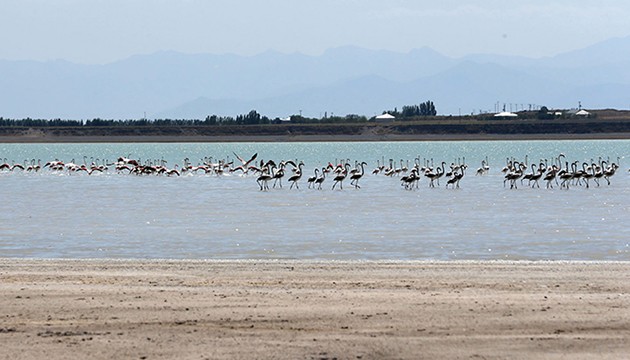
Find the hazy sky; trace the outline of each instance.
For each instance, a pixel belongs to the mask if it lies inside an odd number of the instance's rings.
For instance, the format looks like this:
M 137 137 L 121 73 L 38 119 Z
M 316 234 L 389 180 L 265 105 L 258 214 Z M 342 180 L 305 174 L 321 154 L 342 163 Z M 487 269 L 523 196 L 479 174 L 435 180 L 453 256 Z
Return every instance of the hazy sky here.
M 141 53 L 150 53 L 161 50 L 173 50 L 188 53 L 231 53 L 251 55 L 271 49 L 287 53 L 296 52 L 317 55 L 329 48 L 348 45 L 405 52 L 425 45 L 447 55 L 458 56 L 473 53 L 490 53 L 541 57 L 579 48 L 610 38 L 630 35 L 630 1 L 624 0 L 530 0 L 526 1 L 506 0 L 171 0 L 0 0 L 0 59 L 27 59 L 42 60 L 63 59 L 84 63 L 105 63 Z

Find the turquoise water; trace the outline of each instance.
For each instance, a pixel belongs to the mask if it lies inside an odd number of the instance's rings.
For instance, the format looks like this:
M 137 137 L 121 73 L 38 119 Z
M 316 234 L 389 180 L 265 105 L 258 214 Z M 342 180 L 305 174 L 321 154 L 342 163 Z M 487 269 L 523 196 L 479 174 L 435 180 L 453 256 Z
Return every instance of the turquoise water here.
M 261 193 L 254 175 L 221 175 L 190 174 L 180 177 L 120 175 L 113 171 L 95 174 L 42 171 L 36 172 L 0 171 L 0 257 L 73 258 L 264 259 L 388 259 L 405 260 L 428 259 L 489 259 L 630 260 L 630 176 L 628 172 L 629 140 L 599 141 L 510 141 L 330 143 L 76 144 L 0 144 L 0 162 L 17 163 L 58 159 L 77 163 L 111 161 L 123 156 L 142 160 L 166 160 L 170 168 L 188 158 L 193 165 L 211 158 L 235 160 L 234 152 L 246 159 L 258 152 L 258 160 L 301 160 L 306 164 L 299 189 L 289 189 L 288 183 Z M 601 159 L 621 164 L 610 185 L 572 186 L 568 189 L 527 187 L 527 181 L 514 190 L 504 186 L 502 169 L 508 158 L 531 162 L 556 158 L 561 152 L 568 161 L 597 161 Z M 440 186 L 431 189 L 424 177 L 415 190 L 403 190 L 398 177 L 368 174 L 379 162 L 391 160 L 398 165 L 413 165 L 414 161 L 440 163 L 467 163 L 469 168 L 458 189 L 446 189 L 444 178 Z M 326 180 L 321 191 L 307 188 L 306 179 L 315 168 L 342 159 L 367 162 L 366 175 L 361 180 L 361 189 L 352 189 L 346 181 L 343 190 L 332 190 L 331 178 Z M 475 171 L 487 157 L 491 169 L 486 176 L 475 176 Z
M 245 158 L 257 152 L 262 159 L 285 160 L 298 158 L 311 167 L 337 159 L 363 160 L 373 165 L 379 159 L 412 160 L 417 157 L 450 162 L 465 157 L 467 162 L 476 166 L 487 156 L 492 164 L 504 166 L 506 157 L 514 157 L 522 160 L 526 155 L 531 159 L 552 158 L 563 152 L 569 159 L 586 160 L 600 156 L 607 157 L 614 161 L 619 157 L 624 159 L 630 156 L 630 140 L 599 140 L 587 141 L 562 140 L 558 141 L 448 141 L 426 142 L 359 142 L 299 143 L 153 143 L 79 144 L 0 144 L 0 159 L 14 160 L 18 162 L 34 159 L 45 161 L 56 158 L 68 161 L 83 162 L 85 156 L 88 162 L 96 159 L 113 161 L 120 156 L 127 156 L 135 159 L 148 160 L 165 159 L 172 165 L 188 157 L 194 164 L 211 155 L 215 159 L 235 159 L 234 152 Z

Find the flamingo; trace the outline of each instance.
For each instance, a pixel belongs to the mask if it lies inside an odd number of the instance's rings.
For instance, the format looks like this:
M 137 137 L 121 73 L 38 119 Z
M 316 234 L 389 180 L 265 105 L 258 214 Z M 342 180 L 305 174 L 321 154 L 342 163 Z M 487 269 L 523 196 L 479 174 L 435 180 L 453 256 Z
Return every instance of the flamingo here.
M 590 179 L 594 179 L 595 171 L 594 173 L 594 169 L 591 165 L 590 167 L 587 162 L 583 162 L 582 167 L 582 175 L 581 177 L 585 180 L 586 186 L 588 189 L 589 187 L 589 181 Z
M 598 186 L 600 186 L 599 180 L 603 178 L 604 178 L 605 174 L 604 173 L 605 168 L 603 165 L 608 163 L 605 161 L 601 161 L 600 164 L 596 164 L 594 165 L 595 167 L 596 173 L 595 171 L 594 179 Z
M 319 169 L 320 168 L 315 168 L 314 171 L 314 176 L 312 176 L 307 179 L 308 186 L 309 190 L 313 184 L 313 187 L 318 177 Z
M 268 181 L 272 179 L 272 177 L 269 172 L 270 172 L 269 168 L 264 168 L 260 176 L 256 180 L 259 186 L 261 191 L 264 191 L 269 190 Z
M 305 163 L 301 162 L 298 164 L 298 168 L 295 174 L 291 176 L 288 180 L 290 182 L 292 182 L 290 189 L 295 185 L 297 190 L 298 188 L 299 190 L 298 181 L 301 179 L 303 171 L 302 170 L 304 164 Z
M 522 163 L 516 162 L 513 163 L 519 165 L 505 175 L 504 180 L 504 187 L 507 181 L 511 182 L 510 183 L 510 189 L 517 189 L 517 185 L 516 182 L 519 178 L 523 176 L 523 170 L 526 169 L 526 165 Z
M 441 168 L 439 167 L 436 168 L 436 172 L 433 172 L 429 170 L 426 171 L 424 175 L 430 179 L 429 187 L 433 188 L 434 186 L 435 188 L 435 180 L 438 180 L 438 187 L 439 185 L 439 179 L 444 173 L 445 162 L 441 162 Z
M 233 153 L 236 157 L 242 164 L 243 169 L 244 168 L 247 168 L 251 162 L 252 163 L 257 157 L 258 153 L 256 153 L 248 160 L 247 161 L 242 158 L 234 152 Z
M 604 177 L 607 181 L 607 184 L 610 185 L 610 179 L 614 174 L 615 176 L 616 170 L 620 167 L 615 163 L 613 162 L 610 167 L 607 168 L 604 172 Z
M 453 188 L 459 188 L 459 184 L 461 179 L 464 177 L 466 168 L 467 168 L 467 165 L 463 164 L 459 167 L 458 171 L 454 172 L 452 177 L 447 181 L 446 187 L 448 188 L 448 185 L 451 184 Z
M 531 173 L 526 174 L 521 177 L 521 183 L 522 185 L 524 180 L 528 180 L 528 184 L 532 183 L 531 182 L 531 178 L 538 172 L 538 169 L 535 167 L 539 166 L 535 164 L 531 164 Z
M 558 169 L 556 165 L 554 164 L 548 169 L 547 173 L 543 179 L 543 180 L 547 182 L 546 185 L 546 189 L 553 188 L 552 182 L 556 179 L 557 172 L 558 174 Z
M 350 164 L 346 163 L 343 170 L 333 179 L 334 182 L 332 187 L 333 191 L 335 187 L 338 184 L 340 184 L 340 188 L 342 191 L 342 184 L 345 179 L 347 176 L 349 170 Z
M 485 175 L 489 170 L 490 169 L 488 165 L 487 164 L 487 158 L 486 156 L 486 160 L 482 160 L 481 165 L 481 167 L 477 169 L 476 176 L 479 175 Z
M 414 166 L 409 174 L 402 177 L 401 178 L 401 185 L 405 187 L 405 189 L 409 190 L 413 189 L 413 184 L 416 183 L 416 187 L 419 179 L 418 169 Z
M 360 171 L 355 173 L 351 175 L 350 179 L 351 179 L 350 185 L 353 185 L 353 181 L 355 189 L 359 189 L 361 187 L 358 185 L 358 181 L 363 177 L 364 173 L 364 166 L 368 164 L 365 162 L 363 162 L 359 164 L 360 167 Z
M 117 161 L 119 163 L 132 165 L 137 166 L 139 166 L 139 161 L 137 160 L 132 159 L 124 157 L 119 157 Z
M 322 183 L 325 181 L 326 177 L 326 171 L 323 171 L 327 168 L 322 168 L 322 172 L 321 176 L 316 179 L 315 182 L 318 186 L 318 190 L 322 190 Z
M 273 188 L 275 188 L 277 183 L 278 185 L 279 183 L 279 188 L 282 188 L 282 178 L 284 177 L 285 173 L 284 169 L 286 163 L 284 162 L 280 162 L 280 168 L 275 171 L 277 172 L 273 173 L 272 177 L 274 180 Z
M 32 159 L 31 161 L 31 165 L 29 165 L 26 169 L 27 172 L 33 171 L 38 172 L 41 168 L 41 161 L 39 160 L 37 160 L 37 164 L 35 164 L 36 159 Z
M 0 165 L 0 170 L 4 170 L 5 169 L 10 170 L 10 166 L 11 167 L 7 162 L 7 158 L 4 158 L 4 162 L 1 164 Z
M 385 176 L 393 176 L 394 173 L 395 175 L 395 169 L 393 165 L 393 159 L 389 159 L 389 166 L 388 168 L 384 168 L 383 172 Z
M 539 189 L 540 187 L 538 180 L 542 177 L 545 172 L 545 167 L 543 163 L 539 163 L 538 169 L 537 173 L 533 174 L 529 177 L 529 183 L 530 183 L 532 188 L 533 188 L 535 184 Z
M 25 170 L 25 166 L 20 163 L 15 164 L 15 163 L 10 167 L 10 171 L 14 171 L 16 168 L 21 170 Z M 27 160 L 24 161 L 27 162 Z
M 175 168 L 173 169 L 168 170 L 165 172 L 167 176 L 171 176 L 175 175 L 176 176 L 180 176 L 180 172 Z
M 377 175 L 382 169 L 380 165 L 380 160 L 377 160 L 377 167 L 372 170 L 372 174 L 375 175 Z
M 566 162 L 566 169 L 563 169 L 558 175 L 558 176 L 562 181 L 560 185 L 561 188 L 565 187 L 569 189 L 570 180 L 574 178 L 575 171 L 575 167 L 576 167 L 575 163 L 572 163 L 572 168 L 573 172 L 569 172 L 568 168 L 568 162 Z

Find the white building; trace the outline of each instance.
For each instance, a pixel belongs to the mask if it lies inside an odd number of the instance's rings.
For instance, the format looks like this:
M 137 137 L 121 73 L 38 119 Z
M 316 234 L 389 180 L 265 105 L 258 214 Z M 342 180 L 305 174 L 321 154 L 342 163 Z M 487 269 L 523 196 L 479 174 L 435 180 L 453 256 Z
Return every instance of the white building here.
M 515 113 L 503 111 L 503 112 L 498 113 L 493 116 L 496 118 L 515 118 L 519 116 Z
M 390 114 L 386 113 L 375 117 L 375 121 L 378 122 L 392 122 L 396 119 L 395 116 L 394 116 Z

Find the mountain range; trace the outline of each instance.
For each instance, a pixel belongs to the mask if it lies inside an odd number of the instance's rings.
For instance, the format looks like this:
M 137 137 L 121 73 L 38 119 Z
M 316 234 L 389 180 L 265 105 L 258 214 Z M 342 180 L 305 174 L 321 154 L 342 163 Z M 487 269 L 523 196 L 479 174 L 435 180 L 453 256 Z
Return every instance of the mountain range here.
M 40 62 L 0 60 L 0 118 L 116 119 L 165 118 L 203 119 L 208 115 L 234 116 L 254 110 L 271 118 L 301 114 L 311 117 L 354 114 L 373 116 L 388 110 L 432 100 L 439 114 L 461 114 L 534 108 L 544 105 L 550 108 L 576 108 L 579 102 L 587 109 L 606 108 L 627 109 L 630 105 L 630 37 L 608 39 L 585 48 L 549 57 L 533 58 L 480 54 L 454 58 L 443 55 L 429 48 L 422 48 L 405 53 L 349 47 L 333 48 L 320 55 L 288 54 L 270 51 L 253 56 L 242 56 L 230 54 L 185 54 L 169 51 L 140 55 L 102 65 L 77 64 L 61 60 Z

